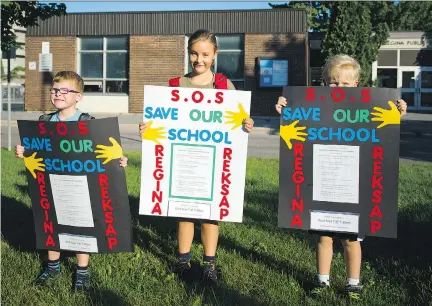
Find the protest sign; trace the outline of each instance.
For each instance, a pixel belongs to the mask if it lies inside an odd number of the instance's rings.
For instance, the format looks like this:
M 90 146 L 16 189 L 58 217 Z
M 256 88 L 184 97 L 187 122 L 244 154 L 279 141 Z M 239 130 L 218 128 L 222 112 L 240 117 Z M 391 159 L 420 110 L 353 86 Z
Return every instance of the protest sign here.
M 144 133 L 142 145 L 142 164 L 140 206 L 139 213 L 146 215 L 204 219 L 237 222 L 242 222 L 248 135 L 242 128 L 242 120 L 249 117 L 251 92 L 229 90 L 201 89 L 155 86 L 144 86 L 144 99 L 145 103 L 143 121 L 149 124 Z
M 35 223 L 36 245 L 37 249 L 66 250 L 88 253 L 108 253 L 133 251 L 131 220 L 124 168 L 119 166 L 119 159 L 122 155 L 122 151 L 117 118 L 108 118 L 86 121 L 56 122 L 17 120 L 21 142 L 25 149 L 24 158 Z
M 320 231 L 348 233 L 393 238 L 397 237 L 397 223 L 399 152 L 400 114 L 395 104 L 400 92 L 395 89 L 373 88 L 309 87 L 284 87 L 283 94 L 289 105 L 282 110 L 280 133 L 280 185 L 278 223 L 281 227 Z

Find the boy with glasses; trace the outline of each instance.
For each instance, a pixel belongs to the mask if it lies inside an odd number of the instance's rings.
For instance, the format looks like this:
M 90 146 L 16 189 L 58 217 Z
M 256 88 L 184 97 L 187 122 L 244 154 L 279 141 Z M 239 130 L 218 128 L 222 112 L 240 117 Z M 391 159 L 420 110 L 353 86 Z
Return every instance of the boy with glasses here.
M 94 119 L 91 115 L 81 112 L 77 107 L 77 102 L 81 101 L 83 97 L 84 85 L 83 79 L 76 73 L 72 71 L 61 71 L 55 75 L 50 93 L 51 102 L 58 111 L 48 114 L 44 114 L 38 119 L 41 121 L 82 121 Z M 90 283 L 88 268 L 89 260 L 89 254 L 77 253 L 77 266 L 75 274 L 74 287 L 75 291 L 88 291 Z M 36 279 L 35 283 L 39 285 L 45 284 L 48 280 L 60 274 L 60 252 L 49 250 L 47 267 L 40 276 Z M 15 148 L 15 155 L 19 158 L 24 158 L 24 147 L 18 144 Z M 123 155 L 120 160 L 120 167 L 127 167 L 127 158 Z

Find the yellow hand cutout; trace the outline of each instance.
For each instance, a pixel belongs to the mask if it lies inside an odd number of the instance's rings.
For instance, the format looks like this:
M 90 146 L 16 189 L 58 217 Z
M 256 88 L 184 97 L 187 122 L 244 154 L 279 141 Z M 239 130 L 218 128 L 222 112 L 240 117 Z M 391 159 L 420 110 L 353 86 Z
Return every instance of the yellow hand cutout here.
M 36 179 L 36 175 L 35 171 L 37 170 L 43 172 L 45 171 L 45 164 L 41 161 L 43 161 L 43 158 L 36 158 L 36 156 L 37 152 L 35 152 L 29 157 L 24 157 L 24 161 L 25 167 L 29 170 L 33 177 L 34 178 Z
M 371 121 L 382 121 L 382 123 L 377 127 L 378 129 L 390 124 L 400 124 L 400 114 L 396 106 L 392 101 L 388 101 L 389 107 L 390 105 L 390 110 L 385 109 L 378 107 L 374 107 L 373 110 L 377 111 L 369 113 L 374 116 L 376 117 L 371 118 Z
M 142 138 L 143 139 L 154 141 L 155 143 L 160 144 L 159 140 L 157 139 L 165 139 L 166 137 L 166 132 L 164 131 L 164 127 L 152 128 L 151 126 L 153 122 L 154 121 L 149 121 L 146 128 L 143 133 Z
M 112 146 L 98 145 L 96 145 L 97 150 L 93 151 L 98 154 L 100 155 L 96 155 L 96 158 L 101 159 L 105 159 L 104 163 L 102 164 L 106 164 L 112 160 L 115 159 L 121 158 L 123 155 L 122 151 L 122 147 L 119 144 L 114 138 L 110 137 L 109 136 L 109 140 L 112 144 Z
M 234 124 L 231 130 L 233 130 L 237 128 L 243 124 L 243 120 L 249 118 L 249 116 L 244 109 L 242 105 L 242 104 L 238 103 L 239 112 L 227 111 L 226 110 L 226 115 L 223 117 L 228 119 L 229 120 L 225 121 L 225 124 Z
M 293 145 L 292 146 L 291 140 L 298 140 L 304 142 L 306 138 L 302 136 L 308 136 L 308 134 L 304 132 L 299 132 L 304 129 L 305 131 L 306 127 L 295 127 L 295 125 L 300 121 L 298 120 L 297 120 L 290 124 L 291 125 L 280 126 L 280 135 L 283 139 L 287 145 L 290 150 L 292 149 Z

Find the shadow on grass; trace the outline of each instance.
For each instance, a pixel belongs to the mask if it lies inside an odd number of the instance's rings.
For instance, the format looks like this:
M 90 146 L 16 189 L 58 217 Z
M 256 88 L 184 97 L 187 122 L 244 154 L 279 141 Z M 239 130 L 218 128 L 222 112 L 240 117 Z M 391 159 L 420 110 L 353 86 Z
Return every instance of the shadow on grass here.
M 409 298 L 405 304 L 418 305 L 428 305 L 432 292 L 430 274 L 432 267 L 432 241 L 430 235 L 432 227 L 432 206 L 430 204 L 424 205 L 417 209 L 410 208 L 400 210 L 398 214 L 398 238 L 396 239 L 367 237 L 363 243 L 364 254 L 363 258 L 369 262 L 377 271 L 381 275 L 385 275 L 396 283 L 400 284 L 409 291 L 407 295 Z M 429 292 L 425 292 L 419 284 L 426 286 L 429 281 Z
M 159 217 L 143 215 L 138 215 L 139 207 L 139 198 L 129 196 L 129 202 L 132 220 L 134 242 L 144 248 L 153 252 L 157 257 L 161 258 L 168 263 L 170 263 L 170 255 L 175 256 L 176 254 L 176 247 L 168 242 L 175 238 L 177 233 L 177 221 L 175 218 Z M 150 231 L 144 231 L 136 227 L 138 225 L 149 230 Z M 156 233 L 154 235 L 150 232 Z
M 271 191 L 269 190 L 259 190 L 261 191 L 245 192 L 245 201 L 250 204 L 244 206 L 243 213 L 246 223 L 270 233 L 276 233 L 299 240 L 307 241 L 310 248 L 315 248 L 316 242 L 316 238 L 304 231 L 287 229 L 278 227 L 278 213 L 279 197 L 278 190 Z M 291 275 L 302 286 L 306 293 L 312 289 L 313 285 L 314 275 L 309 272 L 299 269 L 295 266 L 287 262 L 281 261 L 255 250 L 242 247 L 229 238 L 225 237 L 220 237 L 219 244 L 229 250 L 239 252 L 244 257 L 248 257 L 252 256 L 253 259 L 264 264 L 268 267 L 278 271 L 285 271 L 285 273 Z M 258 182 L 254 180 L 248 180 L 247 184 L 251 186 L 256 185 Z
M 9 246 L 21 252 L 32 253 L 37 253 L 43 262 L 41 262 L 40 272 L 42 272 L 47 260 L 47 249 L 36 249 L 36 237 L 34 225 L 33 213 L 31 208 L 13 198 L 2 196 L 1 203 L 1 227 L 2 235 Z M 68 251 L 62 251 L 60 260 L 62 264 L 70 268 L 72 267 L 71 263 L 66 259 L 70 257 L 75 257 L 75 253 Z M 15 185 L 15 188 L 19 190 L 23 193 L 28 193 L 28 187 L 23 185 Z
M 126 302 L 124 298 L 114 292 L 113 291 L 102 288 L 98 288 L 95 290 L 96 289 L 91 290 L 86 294 L 86 298 L 88 302 L 89 305 L 94 305 L 115 306 L 132 306 L 132 305 Z M 98 282 L 98 280 L 92 278 L 92 282 L 94 283 Z
M 245 206 L 243 212 L 244 217 L 247 222 L 255 227 L 262 229 L 271 233 L 282 233 L 288 237 L 292 237 L 299 240 L 304 240 L 308 242 L 310 248 L 315 248 L 316 244 L 316 237 L 303 230 L 290 229 L 278 227 L 278 214 L 279 196 L 278 191 L 260 190 L 261 191 L 245 192 L 245 202 L 250 203 Z M 252 186 L 257 184 L 258 182 L 254 180 L 247 180 L 248 184 Z
M 29 192 L 28 185 L 20 185 L 14 184 L 14 187 L 18 190 L 19 190 L 20 193 L 25 194 L 29 194 Z M 21 176 L 22 174 L 26 175 L 25 171 L 21 171 L 20 174 Z
M 204 305 L 239 305 L 264 306 L 265 304 L 261 303 L 255 299 L 249 296 L 247 296 L 225 286 L 222 280 L 217 287 L 207 287 L 200 283 L 193 285 L 188 285 L 188 290 L 193 289 L 197 294 L 202 294 L 203 298 L 202 303 Z
M 233 240 L 227 237 L 221 235 L 219 238 L 219 246 L 229 251 L 238 253 L 245 258 L 251 258 L 255 261 L 259 262 L 276 271 L 284 271 L 286 275 L 290 275 L 300 284 L 302 284 L 304 290 L 307 292 L 312 289 L 313 283 L 314 275 L 306 271 L 299 269 L 295 266 L 287 262 L 278 260 L 271 256 L 265 254 L 261 252 L 255 250 L 251 248 L 247 248 L 240 246 Z
M 1 215 L 2 213 L 1 219 L 2 223 L 1 225 L 2 235 L 9 245 L 14 248 L 23 252 L 34 252 L 36 247 L 36 237 L 34 227 L 33 214 L 31 208 L 27 207 L 24 203 L 16 201 L 15 199 L 6 196 L 2 196 Z
M 176 262 L 177 247 L 176 243 L 171 243 L 168 241 L 176 241 L 177 237 L 177 224 L 178 220 L 176 218 L 144 216 L 137 214 L 139 203 L 139 199 L 135 197 L 129 197 L 130 207 L 131 207 L 133 223 L 138 224 L 146 228 L 151 230 L 154 234 L 149 233 L 134 226 L 133 232 L 135 242 L 161 259 L 168 265 L 169 273 L 173 273 Z M 192 271 L 195 280 L 184 282 L 188 295 L 192 292 L 202 296 L 202 304 L 221 305 L 263 305 L 254 299 L 229 288 L 225 286 L 222 280 L 217 287 L 207 287 L 200 281 L 201 273 L 201 269 L 198 262 L 192 261 Z M 194 241 L 201 241 L 201 228 L 198 220 L 195 225 L 194 237 Z
M 244 209 L 245 223 L 272 233 L 279 232 L 298 239 L 307 239 L 314 248 L 315 244 L 315 239 L 303 231 L 291 231 L 277 227 L 278 193 L 269 191 L 261 191 L 257 192 L 246 192 L 245 197 L 245 201 L 253 204 L 246 205 Z M 135 241 L 145 247 L 155 243 L 160 248 L 156 250 L 150 250 L 154 255 L 164 259 L 171 267 L 176 263 L 172 259 L 176 256 L 177 245 L 170 244 L 162 237 L 168 237 L 172 240 L 176 240 L 177 230 L 177 220 L 174 218 L 161 218 L 135 215 L 133 218 L 146 227 L 151 228 L 156 233 L 156 237 L 152 236 L 145 232 L 134 228 L 134 233 Z M 259 262 L 276 271 L 283 271 L 287 274 L 291 275 L 303 288 L 307 292 L 312 288 L 314 277 L 311 273 L 299 269 L 295 266 L 289 263 L 281 261 L 255 250 L 246 248 L 240 245 L 233 240 L 220 234 L 218 246 L 232 252 L 236 252 L 245 258 L 251 258 Z M 227 302 L 232 305 L 260 305 L 259 302 L 247 296 L 242 295 L 228 288 L 224 287 L 222 275 L 222 281 L 218 287 L 213 291 L 199 283 L 186 283 L 188 291 L 192 290 L 196 292 L 205 292 L 203 303 L 214 303 L 218 304 L 222 301 Z M 196 221 L 194 236 L 194 241 L 201 241 L 201 232 L 200 223 Z M 138 211 L 139 199 L 130 196 L 131 211 L 135 212 Z M 199 277 L 201 271 L 197 267 L 197 263 L 193 263 L 193 272 L 195 277 Z M 222 300 L 215 297 L 222 297 Z M 263 209 L 258 208 L 262 205 Z

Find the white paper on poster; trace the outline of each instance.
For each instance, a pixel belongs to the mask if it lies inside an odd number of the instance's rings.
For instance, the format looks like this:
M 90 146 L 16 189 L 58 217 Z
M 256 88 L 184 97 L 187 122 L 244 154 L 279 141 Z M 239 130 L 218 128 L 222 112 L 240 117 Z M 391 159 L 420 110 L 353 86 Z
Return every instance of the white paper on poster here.
M 213 192 L 213 180 L 215 157 L 215 146 L 208 146 L 186 145 L 179 144 L 172 146 L 172 150 L 171 161 L 172 165 L 171 170 L 170 185 L 171 187 L 170 196 L 177 198 L 191 198 L 211 200 Z
M 97 253 L 98 251 L 97 239 L 96 237 L 67 234 L 59 233 L 58 236 L 59 237 L 60 249 L 80 252 L 84 252 Z
M 241 113 L 240 107 L 249 115 L 251 92 L 245 91 L 156 86 L 146 85 L 144 89 L 144 107 L 143 122 L 151 122 L 151 127 L 155 133 L 161 133 L 156 140 L 142 139 L 142 150 L 141 184 L 139 214 L 157 216 L 178 216 L 182 210 L 184 217 L 234 222 L 242 222 L 247 152 L 248 135 L 242 128 L 241 123 L 234 128 L 235 124 L 227 123 L 230 114 Z M 201 203 L 207 203 L 207 208 Z
M 320 201 L 359 204 L 359 178 L 360 150 L 359 146 L 335 145 L 329 145 L 313 144 L 313 201 Z
M 168 216 L 171 217 L 194 218 L 195 219 L 210 219 L 211 215 L 211 204 L 207 203 L 193 202 L 185 201 L 169 200 L 168 211 Z
M 79 227 L 94 227 L 93 219 L 87 176 L 79 176 L 63 175 L 49 174 L 54 203 L 58 224 Z
M 359 214 L 347 213 L 336 212 L 324 211 L 310 211 L 310 229 L 315 230 L 330 231 L 341 232 L 358 233 L 359 227 Z

